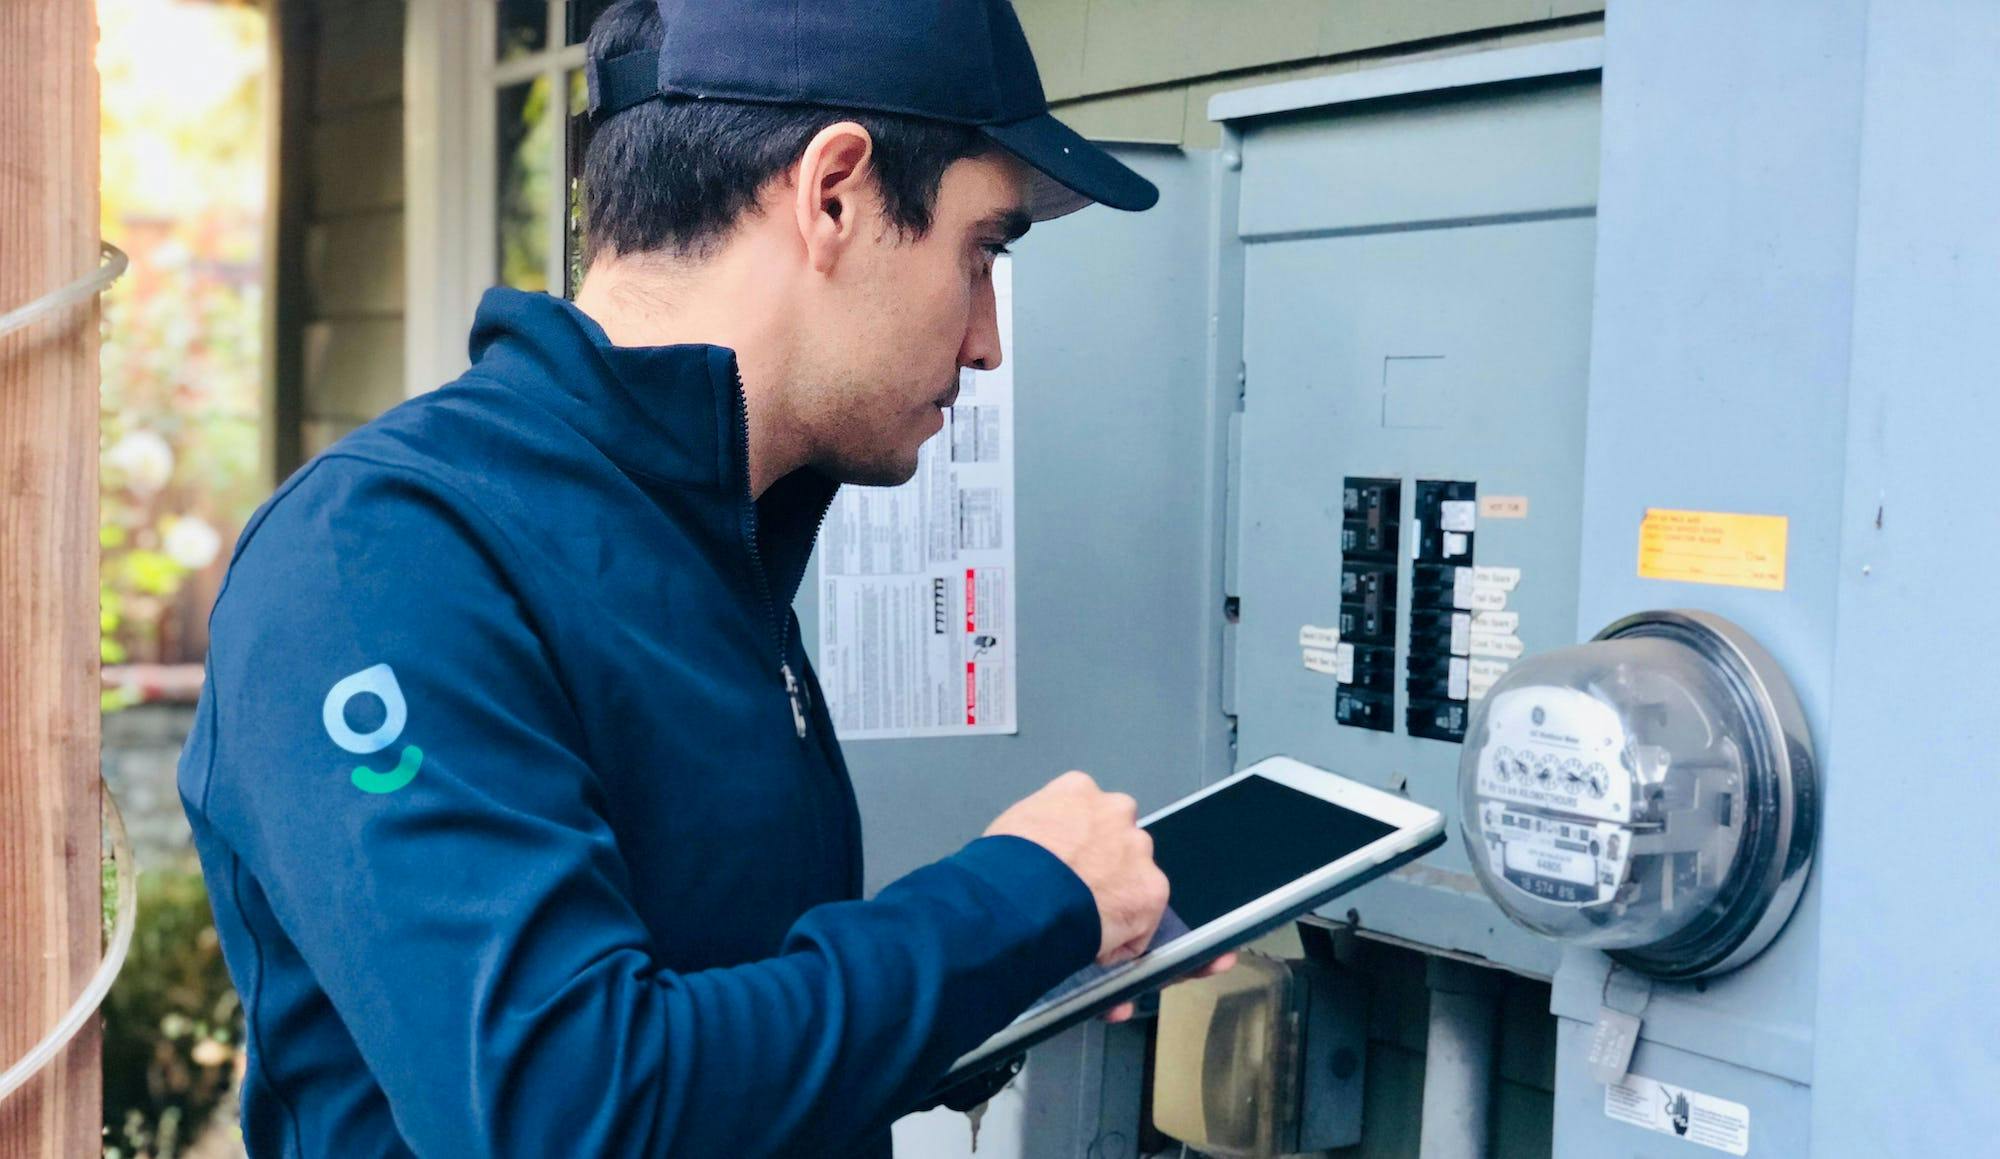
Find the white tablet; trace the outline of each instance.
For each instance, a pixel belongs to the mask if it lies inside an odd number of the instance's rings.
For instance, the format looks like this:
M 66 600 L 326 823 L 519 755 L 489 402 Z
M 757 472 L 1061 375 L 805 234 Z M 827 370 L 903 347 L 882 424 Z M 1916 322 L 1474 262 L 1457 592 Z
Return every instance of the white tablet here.
M 1154 858 L 1170 881 L 1171 898 L 1165 919 L 1145 954 L 1113 967 L 1089 966 L 1049 991 L 1014 1022 L 955 1063 L 938 1090 L 1013 1057 L 1074 1024 L 1172 980 L 1362 884 L 1442 845 L 1443 818 L 1436 810 L 1285 757 L 1272 757 L 1164 808 L 1140 822 L 1154 839 Z

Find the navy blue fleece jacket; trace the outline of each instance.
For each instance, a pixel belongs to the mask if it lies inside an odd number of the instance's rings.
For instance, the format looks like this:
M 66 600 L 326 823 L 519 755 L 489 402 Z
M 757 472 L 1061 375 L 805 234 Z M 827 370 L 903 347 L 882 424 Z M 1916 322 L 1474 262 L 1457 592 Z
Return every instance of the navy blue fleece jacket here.
M 790 608 L 834 485 L 804 470 L 749 498 L 745 413 L 732 353 L 713 347 L 615 348 L 589 318 L 555 297 L 496 289 L 480 305 L 469 373 L 365 426 L 301 469 L 249 523 L 214 614 L 207 684 L 179 774 L 227 960 L 246 1007 L 250 1064 L 241 1113 L 255 1156 L 886 1156 L 888 1123 L 914 1106 L 948 1065 L 1092 957 L 1100 937 L 1096 909 L 1082 881 L 1044 849 L 1017 838 L 985 838 L 861 901 L 861 834 L 850 783 Z

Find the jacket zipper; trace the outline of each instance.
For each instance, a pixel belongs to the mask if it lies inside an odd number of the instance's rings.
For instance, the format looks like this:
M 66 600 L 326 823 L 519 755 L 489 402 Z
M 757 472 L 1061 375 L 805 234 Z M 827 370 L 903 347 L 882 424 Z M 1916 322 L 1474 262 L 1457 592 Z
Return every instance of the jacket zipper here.
M 778 645 L 779 672 L 785 688 L 797 738 L 802 742 L 808 737 L 809 692 L 789 664 L 792 617 L 779 614 L 759 544 L 756 502 L 750 495 L 750 455 L 747 404 L 740 369 L 732 360 L 742 491 L 745 507 L 742 525 L 755 585 L 764 604 L 772 633 Z M 847 847 L 858 854 L 860 838 L 859 818 L 851 785 L 842 777 L 838 777 L 849 823 Z M 857 897 L 861 883 L 859 857 L 849 857 L 849 879 Z M 813 537 L 815 542 L 831 509 L 831 496 L 817 516 Z M 839 767 L 837 760 L 827 758 L 831 770 Z
M 778 646 L 779 671 L 786 692 L 797 738 L 804 740 L 808 733 L 803 687 L 789 663 L 791 621 L 789 616 L 780 616 L 771 589 L 759 542 L 756 502 L 750 495 L 750 455 L 747 407 L 740 370 L 732 363 L 744 502 L 743 531 L 750 558 L 753 578 L 765 608 L 773 636 Z

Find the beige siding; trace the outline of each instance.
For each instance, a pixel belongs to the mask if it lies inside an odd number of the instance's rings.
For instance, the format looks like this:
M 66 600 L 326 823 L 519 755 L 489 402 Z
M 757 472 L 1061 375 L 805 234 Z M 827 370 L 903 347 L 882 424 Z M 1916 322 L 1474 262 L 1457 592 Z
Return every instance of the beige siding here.
M 1593 30 L 1604 0 L 1016 0 L 1051 98 L 1082 132 L 1105 139 L 1212 147 L 1219 136 L 1206 117 L 1207 98 L 1225 89 L 1366 67 L 1384 55 L 1431 51 L 1462 51 Z
M 364 420 L 402 401 L 404 325 L 399 317 L 318 320 L 305 329 L 304 387 L 304 414 L 319 418 Z
M 357 419 L 312 419 L 302 425 L 301 439 L 304 458 L 310 459 L 361 424 Z
M 343 215 L 316 221 L 309 228 L 306 256 L 312 319 L 399 316 L 403 309 L 403 216 L 399 207 L 388 211 L 356 215 Z
M 283 130 L 300 138 L 289 162 L 297 171 L 283 175 L 300 202 L 295 233 L 279 242 L 293 248 L 298 266 L 292 330 L 274 336 L 294 347 L 277 387 L 282 397 L 274 412 L 296 424 L 296 434 L 277 443 L 291 453 L 277 464 L 282 475 L 356 425 L 400 400 L 403 394 L 404 205 L 402 72 L 405 0 L 279 0 L 304 31 L 287 48 L 299 56 L 283 64 L 307 79 L 287 92 L 296 105 L 284 111 Z
M 400 210 L 404 200 L 403 109 L 399 102 L 372 104 L 323 114 L 313 131 L 313 203 L 316 216 L 323 218 L 360 211 Z
M 363 105 L 390 103 L 400 105 L 402 96 L 403 38 L 405 11 L 403 0 L 310 0 L 320 10 L 320 40 L 313 67 L 316 84 L 315 109 L 323 113 Z

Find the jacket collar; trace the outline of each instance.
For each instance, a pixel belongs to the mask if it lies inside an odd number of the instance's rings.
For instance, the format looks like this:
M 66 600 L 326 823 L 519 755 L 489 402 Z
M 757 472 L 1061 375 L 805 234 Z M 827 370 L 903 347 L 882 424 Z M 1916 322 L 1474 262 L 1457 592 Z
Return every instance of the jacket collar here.
M 734 352 L 724 347 L 692 344 L 646 347 L 616 346 L 594 320 L 561 297 L 500 287 L 484 293 L 471 334 L 472 374 L 515 390 L 572 428 L 627 474 L 643 482 L 711 492 L 722 501 L 738 504 L 765 563 L 774 599 L 789 603 L 802 579 L 817 531 L 838 484 L 807 467 L 774 483 L 752 507 L 749 497 L 748 441 L 744 405 Z

